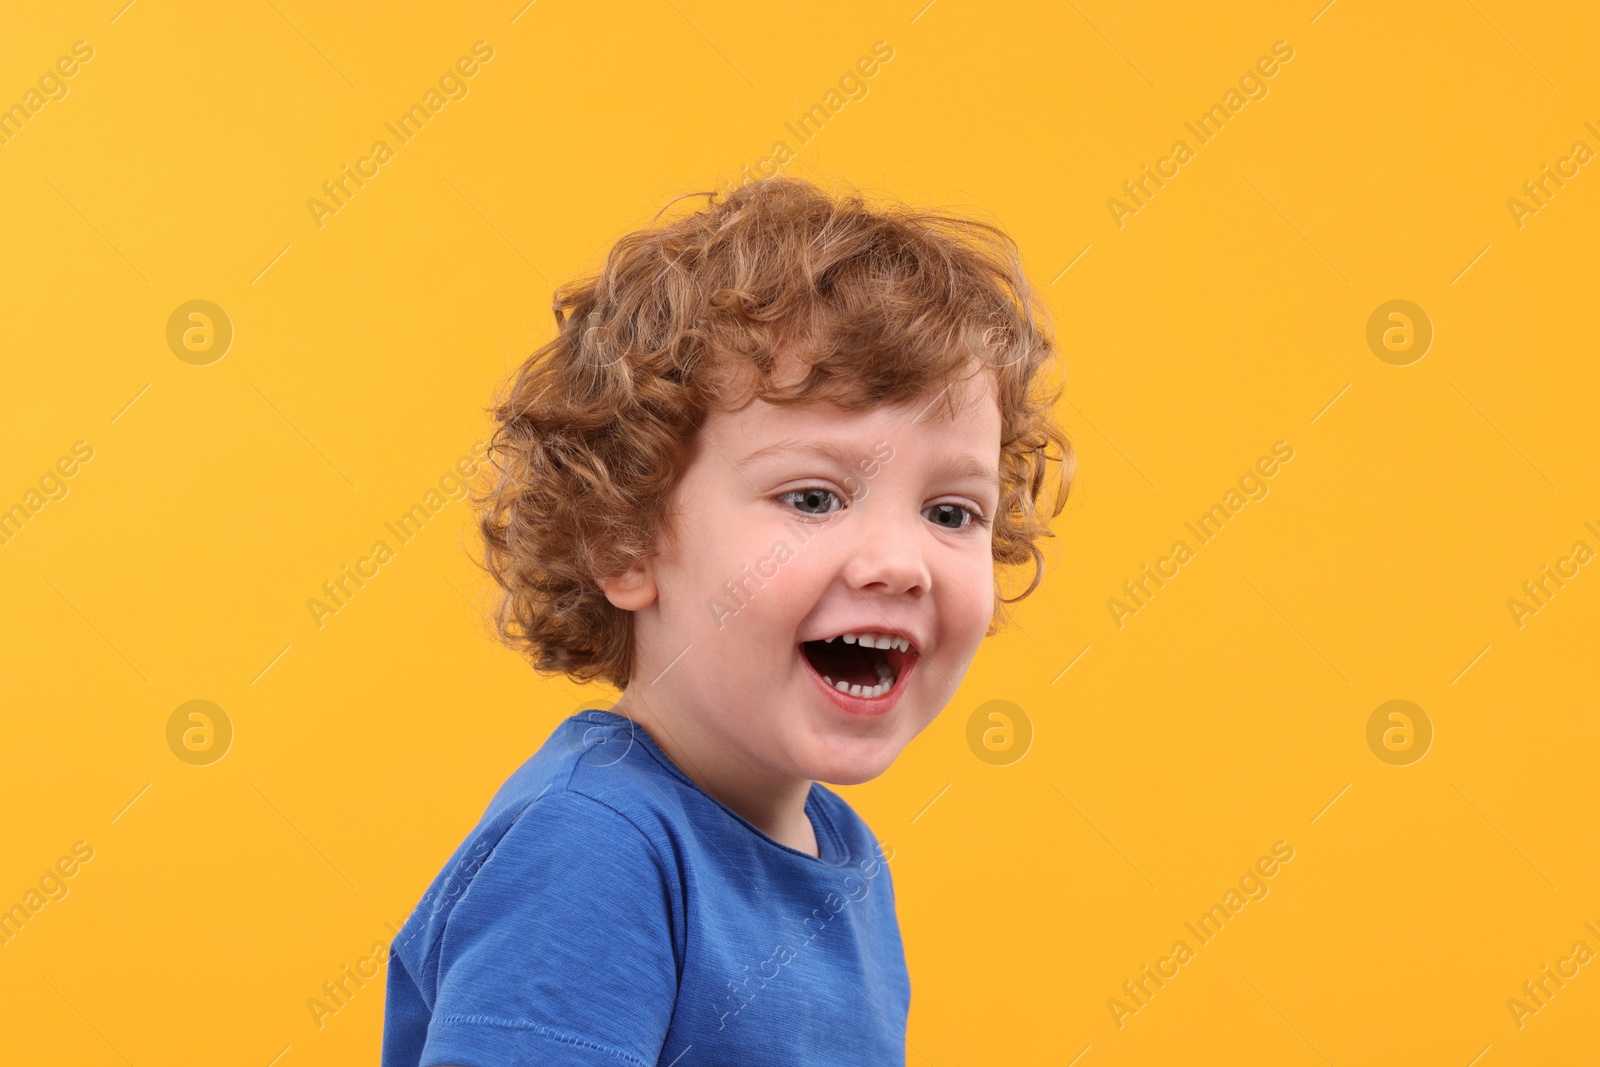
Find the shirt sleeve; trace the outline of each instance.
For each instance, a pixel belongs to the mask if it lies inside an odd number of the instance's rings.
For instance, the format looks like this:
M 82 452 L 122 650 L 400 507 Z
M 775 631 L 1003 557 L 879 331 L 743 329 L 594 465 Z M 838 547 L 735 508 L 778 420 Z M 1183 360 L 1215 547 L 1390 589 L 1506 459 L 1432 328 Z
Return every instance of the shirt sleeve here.
M 586 1067 L 590 1065 L 655 1067 L 673 1014 L 679 978 L 667 868 L 656 848 L 634 824 L 605 804 L 580 794 L 562 792 L 537 800 L 521 813 L 487 859 L 449 916 L 441 940 L 436 1000 L 419 1067 Z

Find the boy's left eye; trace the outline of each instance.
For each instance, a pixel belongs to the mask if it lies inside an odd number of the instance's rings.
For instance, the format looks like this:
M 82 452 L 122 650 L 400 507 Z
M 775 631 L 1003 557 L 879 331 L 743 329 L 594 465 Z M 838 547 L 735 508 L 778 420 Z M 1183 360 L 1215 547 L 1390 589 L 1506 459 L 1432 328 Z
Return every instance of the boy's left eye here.
M 778 495 L 777 500 L 788 502 L 798 497 L 798 502 L 792 505 L 803 515 L 815 517 L 825 517 L 842 508 L 842 499 L 838 493 L 824 487 L 816 486 L 792 490 Z M 923 514 L 935 513 L 931 520 L 937 526 L 955 532 L 976 527 L 986 527 L 990 525 L 990 521 L 974 510 L 960 504 L 946 502 L 933 505 L 923 510 Z M 807 510 L 808 506 L 825 506 L 829 500 L 841 503 L 841 508 L 818 511 Z M 955 519 L 953 526 L 948 520 Z M 961 521 L 964 515 L 967 521 Z

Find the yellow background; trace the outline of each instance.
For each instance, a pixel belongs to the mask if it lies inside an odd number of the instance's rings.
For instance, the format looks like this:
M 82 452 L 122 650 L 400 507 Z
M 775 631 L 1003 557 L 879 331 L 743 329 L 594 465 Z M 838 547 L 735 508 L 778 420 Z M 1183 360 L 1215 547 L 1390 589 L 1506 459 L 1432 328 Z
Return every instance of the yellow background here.
M 480 437 L 492 387 L 551 330 L 550 292 L 677 194 L 708 188 L 757 160 L 880 39 L 895 53 L 785 170 L 996 218 L 1015 235 L 1052 308 L 1069 371 L 1062 416 L 1083 457 L 1042 588 L 980 653 L 957 698 L 884 777 L 842 791 L 895 853 L 893 869 L 913 986 L 910 1064 L 1568 1064 L 1593 1056 L 1600 1029 L 1600 962 L 1591 962 L 1519 1030 L 1505 1002 L 1600 924 L 1595 686 L 1600 567 L 1592 562 L 1519 628 L 1506 602 L 1600 524 L 1593 322 L 1600 179 L 1592 162 L 1519 228 L 1506 202 L 1600 123 L 1593 48 L 1600 22 L 1588 5 L 1509 2 L 1159 5 L 834 2 L 781 9 L 706 0 L 384 6 L 277 0 L 228 5 L 109 0 L 11 11 L 0 45 L 0 104 L 18 99 L 79 39 L 95 54 L 0 152 L 4 220 L 0 507 L 18 502 L 79 439 L 95 454 L 0 552 L 0 802 L 6 811 L 0 905 L 9 909 L 80 839 L 95 855 L 0 953 L 6 1062 L 299 1065 L 376 1062 L 384 1001 L 381 975 L 318 1028 L 306 1002 L 400 923 L 498 786 L 567 715 L 615 695 L 546 681 L 486 637 L 465 504 L 452 502 L 321 630 L 305 606 Z M 320 230 L 306 205 L 480 39 L 494 60 Z M 1295 459 L 1120 629 L 1106 604 L 1281 439 Z M 1107 1005 L 1280 839 L 1295 858 L 1137 1014 L 1117 1026 Z M 1121 229 L 1106 202 L 1158 157 L 1280 39 L 1295 57 Z M 1391 698 L 1424 708 L 1436 737 L 1420 762 L 1394 767 L 1367 748 L 1367 718 Z M 1367 317 L 1393 298 L 1423 307 L 1436 335 L 1421 361 L 1394 367 L 1366 346 Z M 222 306 L 236 333 L 221 361 L 192 367 L 167 347 L 168 316 L 193 298 Z M 236 733 L 220 762 L 188 766 L 166 744 L 173 709 L 194 698 L 220 705 Z M 1006 767 L 980 761 L 965 740 L 975 708 L 1013 701 L 1033 724 L 1032 748 Z

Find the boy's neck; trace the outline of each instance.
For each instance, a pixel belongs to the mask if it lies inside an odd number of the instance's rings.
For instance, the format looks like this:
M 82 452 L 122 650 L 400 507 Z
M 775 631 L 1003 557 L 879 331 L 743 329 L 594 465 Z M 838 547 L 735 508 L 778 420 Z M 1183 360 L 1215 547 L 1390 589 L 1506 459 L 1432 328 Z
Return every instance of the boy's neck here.
M 812 786 L 812 780 L 776 780 L 753 773 L 737 754 L 726 751 L 715 737 L 702 730 L 688 717 L 675 715 L 657 699 L 651 707 L 634 694 L 625 692 L 610 711 L 635 721 L 678 768 L 708 794 L 779 843 L 812 856 L 819 856 L 821 849 L 805 806 Z

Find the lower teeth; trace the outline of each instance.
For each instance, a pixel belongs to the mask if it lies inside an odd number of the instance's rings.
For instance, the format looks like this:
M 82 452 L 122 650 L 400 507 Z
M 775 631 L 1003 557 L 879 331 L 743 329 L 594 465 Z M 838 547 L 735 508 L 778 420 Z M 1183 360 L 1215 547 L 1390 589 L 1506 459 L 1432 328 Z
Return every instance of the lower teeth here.
M 872 698 L 884 695 L 893 687 L 895 679 L 892 674 L 880 672 L 880 680 L 878 684 L 870 687 L 849 684 L 841 680 L 836 682 L 824 675 L 824 681 L 839 691 L 858 697 Z

